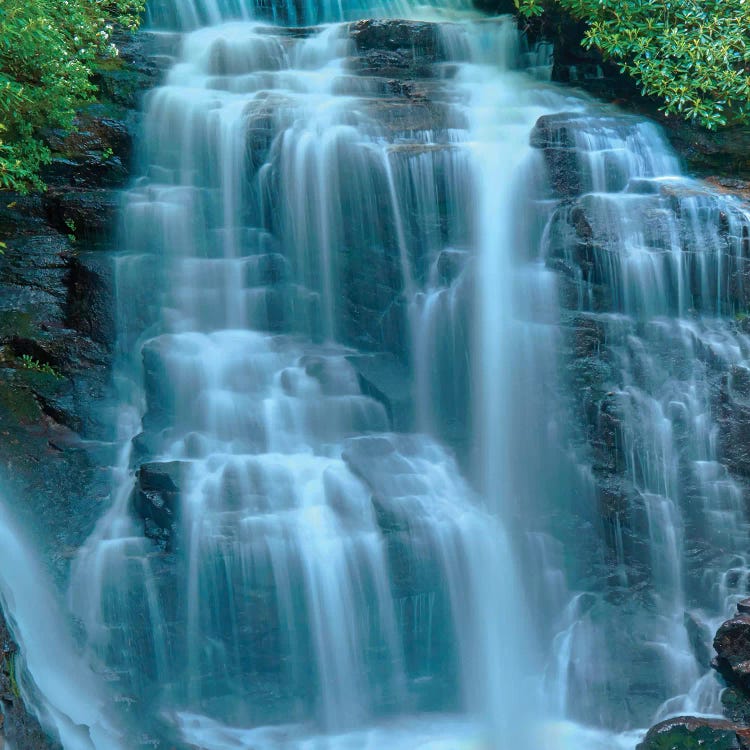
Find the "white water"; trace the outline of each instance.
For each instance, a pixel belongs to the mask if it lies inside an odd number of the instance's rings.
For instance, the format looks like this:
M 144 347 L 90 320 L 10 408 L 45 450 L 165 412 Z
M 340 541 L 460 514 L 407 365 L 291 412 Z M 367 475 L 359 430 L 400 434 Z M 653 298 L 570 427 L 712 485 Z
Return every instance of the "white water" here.
M 112 696 L 108 686 L 91 672 L 76 654 L 66 617 L 45 572 L 38 565 L 39 551 L 27 542 L 6 511 L 4 496 L 0 508 L 0 604 L 4 612 L 9 614 L 9 628 L 19 648 L 13 667 L 20 695 L 28 706 L 32 706 L 40 721 L 57 735 L 66 750 L 92 750 L 96 748 L 126 748 L 128 743 L 122 743 L 122 732 L 112 721 L 110 706 Z
M 110 688 L 86 688 L 61 707 L 42 633 L 35 636 L 29 613 L 52 610 L 29 580 L 29 596 L 4 597 L 37 688 L 33 700 L 67 748 L 116 748 L 109 722 L 125 728 L 127 748 L 155 742 L 191 742 L 203 748 L 459 748 L 586 750 L 634 746 L 640 727 L 667 711 L 718 711 L 716 682 L 701 675 L 682 616 L 688 607 L 712 627 L 743 590 L 747 567 L 721 550 L 741 548 L 745 530 L 736 487 L 719 461 L 705 351 L 721 367 L 746 365 L 749 345 L 727 318 L 726 258 L 735 252 L 717 232 L 716 212 L 729 211 L 738 238 L 747 219 L 734 205 L 676 181 L 678 166 L 654 127 L 626 118 L 608 117 L 538 80 L 538 61 L 523 51 L 510 21 L 444 23 L 438 35 L 448 63 L 437 64 L 427 90 L 436 107 L 425 119 L 392 100 L 382 78 L 357 76 L 348 68 L 355 47 L 345 24 L 294 35 L 262 24 L 270 16 L 289 25 L 379 15 L 471 17 L 464 5 L 294 8 L 255 16 L 250 6 L 183 2 L 152 6 L 153 22 L 192 30 L 164 84 L 148 97 L 142 148 L 143 175 L 125 197 L 124 254 L 118 261 L 122 410 L 114 500 L 73 564 L 68 605 L 86 632 L 82 648 L 55 637 L 86 685 L 92 668 L 105 670 Z M 530 134 L 540 115 L 570 110 L 586 113 L 572 129 L 584 210 L 596 243 L 598 279 L 576 277 L 576 313 L 602 327 L 611 373 L 596 408 L 617 408 L 619 451 L 630 490 L 612 519 L 600 513 L 597 464 L 573 425 L 564 290 L 555 262 L 579 269 L 578 248 L 569 238 L 572 203 L 557 200 Z M 173 544 L 158 548 L 133 510 L 134 467 L 143 463 L 168 466 L 180 489 L 180 513 Z M 367 370 L 381 360 L 359 352 L 396 346 L 387 372 L 412 371 L 416 421 L 368 391 Z M 404 314 L 390 310 L 368 328 L 367 310 L 350 310 L 352 290 L 374 303 L 386 285 L 395 285 Z M 699 584 L 685 557 L 696 538 L 712 547 Z M 92 729 L 88 746 L 68 734 L 67 717 Z M 613 290 L 609 308 L 597 300 L 599 282 Z M 49 617 L 49 626 L 65 631 L 63 613 Z

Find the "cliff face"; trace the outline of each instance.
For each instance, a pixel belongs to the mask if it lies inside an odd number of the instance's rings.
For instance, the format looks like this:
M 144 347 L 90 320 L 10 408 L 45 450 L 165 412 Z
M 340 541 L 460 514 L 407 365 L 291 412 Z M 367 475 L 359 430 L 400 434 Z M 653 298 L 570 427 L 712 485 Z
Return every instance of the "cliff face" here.
M 117 191 L 128 182 L 140 99 L 160 76 L 147 33 L 137 36 L 121 35 L 117 40 L 122 55 L 99 73 L 100 100 L 79 115 L 75 132 L 67 136 L 53 132 L 47 135 L 55 155 L 44 176 L 49 189 L 41 195 L 0 194 L 0 240 L 6 244 L 0 259 L 0 455 L 5 497 L 14 503 L 13 511 L 34 530 L 49 549 L 56 573 L 63 573 L 73 551 L 90 531 L 111 488 L 106 468 L 111 464 L 112 425 L 102 415 L 102 406 L 111 398 L 110 367 L 114 343 L 112 270 L 119 201 Z M 26 713 L 15 681 L 16 651 L 11 632 L 0 618 L 0 746 L 4 735 L 16 750 L 45 750 L 58 747 L 45 736 L 34 717 Z

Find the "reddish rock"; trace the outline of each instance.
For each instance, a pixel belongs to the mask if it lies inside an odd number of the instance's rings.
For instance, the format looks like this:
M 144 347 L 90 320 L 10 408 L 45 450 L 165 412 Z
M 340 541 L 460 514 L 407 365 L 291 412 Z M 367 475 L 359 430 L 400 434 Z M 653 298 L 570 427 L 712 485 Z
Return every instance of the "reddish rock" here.
M 715 636 L 713 645 L 717 653 L 716 665 L 718 669 L 727 680 L 746 688 L 750 687 L 750 615 L 739 615 L 722 624 Z
M 663 721 L 651 728 L 636 750 L 686 750 L 693 747 L 703 750 L 743 750 L 747 747 L 745 738 L 748 730 L 727 720 L 680 716 Z

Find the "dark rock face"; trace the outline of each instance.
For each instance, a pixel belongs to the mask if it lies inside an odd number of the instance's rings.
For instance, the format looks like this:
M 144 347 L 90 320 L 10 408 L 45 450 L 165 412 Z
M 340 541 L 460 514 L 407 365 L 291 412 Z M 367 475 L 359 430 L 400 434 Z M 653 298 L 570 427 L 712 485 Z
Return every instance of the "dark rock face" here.
M 444 60 L 444 54 L 441 48 L 438 28 L 435 24 L 406 21 L 390 21 L 366 20 L 351 24 L 350 35 L 359 54 L 350 61 L 350 68 L 364 75 L 374 75 L 402 77 L 406 74 L 412 77 L 425 77 L 430 75 L 430 67 L 433 63 Z
M 70 291 L 67 297 L 64 310 L 66 324 L 71 328 L 80 332 L 101 346 L 110 347 L 115 338 L 115 324 L 112 300 L 112 292 L 114 285 L 112 264 L 107 257 L 102 257 L 101 253 L 78 253 L 68 255 L 68 272 L 65 281 L 67 287 Z
M 45 195 L 45 206 L 50 224 L 61 232 L 66 232 L 75 239 L 88 241 L 105 239 L 114 226 L 118 203 L 118 196 L 115 191 L 98 189 L 69 191 L 53 188 Z
M 530 146 L 543 150 L 551 182 L 557 194 L 562 197 L 580 195 L 582 188 L 575 139 L 576 125 L 582 124 L 582 118 L 576 115 L 560 114 L 542 116 L 537 122 L 530 136 Z
M 474 0 L 473 4 L 478 9 L 486 13 L 501 14 L 511 14 L 517 11 L 514 0 Z
M 720 436 L 723 454 L 731 471 L 745 478 L 750 478 L 750 384 L 747 370 L 737 366 L 730 369 L 721 385 L 718 418 L 721 429 Z M 746 326 L 745 321 L 741 320 L 740 325 L 744 332 Z
M 750 730 L 724 720 L 689 717 L 676 717 L 660 723 L 650 729 L 643 741 L 637 746 L 637 750 L 688 750 L 700 748 L 706 750 L 746 750 L 750 745 Z
M 183 467 L 180 462 L 142 464 L 137 473 L 137 481 L 133 496 L 133 508 L 144 521 L 144 534 L 158 543 L 164 549 L 171 550 L 175 543 L 175 536 L 179 510 L 180 482 Z
M 717 668 L 728 681 L 746 690 L 750 689 L 750 615 L 739 615 L 722 624 L 716 634 L 713 644 L 717 654 Z

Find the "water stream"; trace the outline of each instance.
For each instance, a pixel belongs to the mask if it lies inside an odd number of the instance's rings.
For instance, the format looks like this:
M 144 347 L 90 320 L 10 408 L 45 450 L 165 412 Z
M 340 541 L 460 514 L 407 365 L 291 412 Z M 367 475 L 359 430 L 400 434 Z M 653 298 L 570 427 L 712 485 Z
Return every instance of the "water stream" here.
M 510 18 L 482 20 L 464 2 L 304 3 L 174 0 L 151 3 L 149 24 L 179 36 L 179 52 L 162 85 L 148 95 L 139 156 L 143 174 L 124 197 L 122 251 L 117 260 L 119 452 L 111 504 L 72 564 L 66 603 L 39 604 L 42 588 L 0 590 L 26 658 L 30 698 L 66 748 L 167 747 L 345 750 L 481 747 L 496 750 L 633 748 L 640 728 L 673 712 L 718 713 L 719 686 L 696 645 L 746 591 L 746 529 L 741 490 L 722 462 L 714 396 L 724 373 L 746 374 L 750 345 L 738 312 L 750 218 L 738 204 L 678 175 L 680 166 L 654 125 L 611 111 L 544 82 L 544 50 L 528 50 Z M 72 666 L 53 672 L 29 611 L 53 611 L 46 624 L 65 632 L 68 606 L 81 636 L 60 649 Z M 391 34 L 413 34 L 412 61 L 374 56 Z M 340 23 L 374 16 L 441 21 L 402 29 Z M 82 687 L 73 706 L 58 702 L 59 679 Z M 548 154 L 565 157 L 567 185 L 560 185 Z

